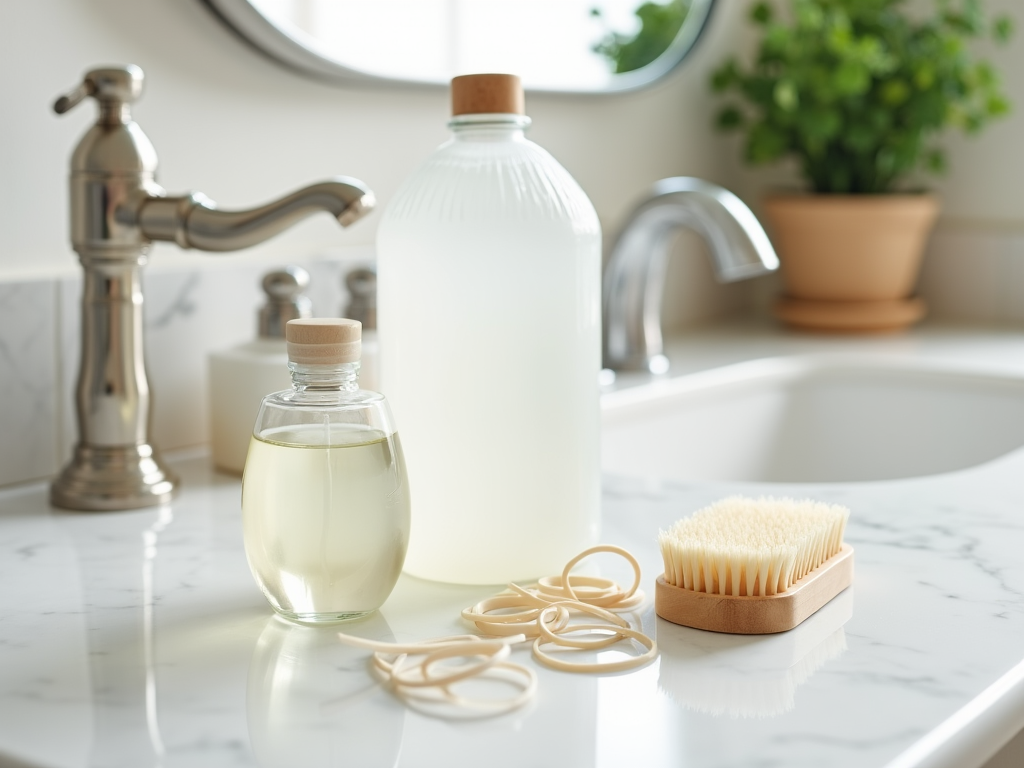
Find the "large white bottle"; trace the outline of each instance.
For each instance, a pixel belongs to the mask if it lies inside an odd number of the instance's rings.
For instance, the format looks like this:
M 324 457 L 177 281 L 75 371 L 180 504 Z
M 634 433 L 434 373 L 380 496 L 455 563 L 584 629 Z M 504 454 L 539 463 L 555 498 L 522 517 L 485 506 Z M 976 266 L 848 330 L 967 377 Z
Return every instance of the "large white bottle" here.
M 386 211 L 378 233 L 378 316 L 381 350 L 381 385 L 402 425 L 412 493 L 412 525 L 406 572 L 419 577 L 456 583 L 492 584 L 559 573 L 567 560 L 596 541 L 599 525 L 600 226 L 594 207 L 574 179 L 546 151 L 525 138 L 522 89 L 516 76 L 471 74 L 452 80 L 453 134 L 401 188 Z

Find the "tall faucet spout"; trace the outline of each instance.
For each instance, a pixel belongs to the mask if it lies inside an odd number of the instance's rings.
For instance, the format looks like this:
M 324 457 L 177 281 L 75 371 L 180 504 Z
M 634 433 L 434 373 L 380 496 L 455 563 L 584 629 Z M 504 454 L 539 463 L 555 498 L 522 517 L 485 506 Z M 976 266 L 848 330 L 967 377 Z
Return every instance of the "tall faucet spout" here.
M 371 211 L 375 204 L 374 194 L 361 182 L 348 176 L 310 185 L 263 206 L 243 211 L 220 211 L 214 203 L 199 192 L 177 197 L 150 197 L 143 203 L 139 212 L 139 224 L 143 236 L 149 240 L 173 241 L 183 248 L 194 248 L 206 251 L 233 251 L 261 243 L 315 212 L 326 211 L 335 217 L 342 226 L 347 227 Z
M 604 366 L 618 370 L 645 370 L 655 373 L 665 373 L 668 365 L 664 353 L 660 318 L 667 257 L 673 234 L 683 227 L 696 231 L 706 241 L 716 277 L 722 283 L 753 277 L 778 269 L 779 261 L 765 232 L 750 209 L 734 194 L 723 188 L 700 179 L 689 177 L 674 177 L 657 182 L 650 196 L 633 212 L 614 245 L 604 276 L 603 292 L 604 312 Z

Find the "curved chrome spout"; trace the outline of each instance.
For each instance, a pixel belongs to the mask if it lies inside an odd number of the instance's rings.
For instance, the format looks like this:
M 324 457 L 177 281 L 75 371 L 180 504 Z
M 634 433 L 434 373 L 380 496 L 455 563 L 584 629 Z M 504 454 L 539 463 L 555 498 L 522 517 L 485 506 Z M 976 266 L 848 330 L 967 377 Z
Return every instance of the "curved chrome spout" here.
M 604 275 L 603 288 L 604 367 L 619 370 L 644 370 L 656 373 L 666 372 L 669 364 L 664 356 L 660 321 L 666 263 L 672 234 L 681 228 L 691 229 L 703 237 L 708 246 L 716 277 L 721 282 L 738 281 L 778 269 L 779 261 L 766 234 L 751 210 L 736 195 L 721 187 L 693 177 L 674 177 L 656 183 L 649 198 L 634 211 L 615 243 Z
M 244 211 L 222 211 L 200 192 L 178 197 L 150 197 L 142 204 L 139 214 L 139 224 L 143 237 L 149 240 L 173 241 L 183 248 L 194 248 L 206 251 L 233 251 L 260 243 L 286 229 L 307 216 L 322 210 L 331 213 L 342 226 L 349 226 L 374 208 L 375 200 L 372 192 L 358 180 L 346 177 L 338 177 L 332 180 L 310 185 L 263 206 Z

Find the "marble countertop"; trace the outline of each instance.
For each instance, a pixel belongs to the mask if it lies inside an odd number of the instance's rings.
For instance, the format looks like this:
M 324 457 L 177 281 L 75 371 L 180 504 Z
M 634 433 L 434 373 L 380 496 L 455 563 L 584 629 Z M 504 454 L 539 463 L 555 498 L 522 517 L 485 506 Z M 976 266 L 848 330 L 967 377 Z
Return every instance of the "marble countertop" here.
M 249 574 L 241 544 L 238 480 L 212 472 L 203 454 L 174 458 L 185 484 L 181 498 L 161 509 L 105 514 L 70 514 L 49 508 L 44 484 L 0 490 L 0 766 L 51 768 L 329 766 L 617 768 L 629 766 L 930 768 L 979 766 L 1024 723 L 1024 449 L 977 468 L 933 477 L 870 483 L 771 486 L 739 483 L 658 484 L 608 476 L 604 489 L 604 541 L 625 546 L 639 557 L 648 594 L 660 569 L 655 533 L 683 515 L 731 492 L 811 495 L 852 509 L 847 538 L 857 551 L 855 584 L 792 632 L 762 637 L 716 635 L 665 623 L 647 606 L 638 617 L 662 649 L 658 661 L 631 673 L 603 676 L 566 674 L 538 667 L 523 649 L 515 654 L 539 673 L 539 695 L 525 708 L 497 718 L 472 721 L 439 720 L 409 710 L 370 680 L 364 653 L 337 644 L 333 629 L 303 627 L 276 620 Z M 1024 377 L 1024 332 L 933 327 L 886 339 L 825 339 L 742 325 L 697 331 L 670 347 L 675 375 L 755 357 L 828 351 L 926 357 Z M 408 641 L 465 631 L 458 611 L 495 590 L 434 584 L 404 576 L 379 614 L 345 629 L 365 636 Z M 601 572 L 626 581 L 618 563 L 601 560 Z

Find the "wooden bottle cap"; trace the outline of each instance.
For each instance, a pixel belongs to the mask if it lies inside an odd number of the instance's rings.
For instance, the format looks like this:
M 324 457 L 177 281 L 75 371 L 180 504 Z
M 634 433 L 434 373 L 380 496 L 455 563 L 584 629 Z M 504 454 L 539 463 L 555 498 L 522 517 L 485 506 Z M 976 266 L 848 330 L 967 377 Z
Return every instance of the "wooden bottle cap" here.
M 359 361 L 361 352 L 361 323 L 354 320 L 338 318 L 302 318 L 288 321 L 285 329 L 288 357 L 291 362 L 302 364 L 339 364 Z
M 497 113 L 506 114 L 525 114 L 524 97 L 520 78 L 516 75 L 502 74 L 474 74 L 454 77 L 451 82 L 452 115 Z

